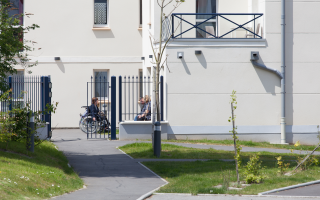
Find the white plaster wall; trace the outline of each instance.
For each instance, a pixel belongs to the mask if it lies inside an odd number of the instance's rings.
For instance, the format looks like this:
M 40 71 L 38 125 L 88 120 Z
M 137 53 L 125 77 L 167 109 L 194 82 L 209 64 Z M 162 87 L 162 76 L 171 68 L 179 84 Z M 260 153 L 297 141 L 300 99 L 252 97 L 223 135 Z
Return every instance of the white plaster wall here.
M 200 42 L 181 42 L 180 48 L 177 40 L 166 50 L 169 55 L 169 66 L 171 73 L 166 72 L 167 80 L 167 88 L 168 120 L 171 126 L 225 126 L 230 125 L 227 120 L 230 115 L 230 108 L 229 101 L 232 90 L 236 90 L 238 94 L 237 124 L 245 126 L 254 125 L 280 125 L 280 81 L 278 77 L 269 72 L 254 68 L 250 61 L 250 51 L 259 51 L 261 57 L 260 61 L 269 67 L 280 70 L 281 60 L 281 7 L 280 0 L 274 1 L 259 1 L 259 12 L 265 8 L 265 31 L 267 40 L 265 47 L 242 47 L 236 46 L 223 47 L 223 44 L 218 47 L 208 47 L 218 41 L 208 41 L 204 44 Z M 319 27 L 315 26 L 318 18 L 314 16 L 320 8 L 319 1 L 303 1 L 287 0 L 286 5 L 286 113 L 287 125 L 316 125 L 320 123 L 318 102 L 320 101 L 320 81 L 317 77 L 320 72 L 320 52 Z M 178 51 L 184 51 L 184 59 L 180 60 L 175 56 Z M 195 50 L 202 50 L 202 55 L 197 57 L 194 53 Z
M 93 29 L 94 5 L 94 1 L 90 0 L 46 1 L 26 0 L 24 8 L 25 12 L 34 14 L 29 18 L 25 17 L 25 25 L 37 24 L 41 27 L 27 34 L 25 39 L 36 41 L 35 47 L 35 51 L 30 53 L 32 61 L 39 60 L 39 65 L 31 69 L 33 75 L 51 75 L 53 87 L 52 89 L 53 95 L 52 100 L 59 103 L 57 111 L 52 118 L 52 127 L 78 127 L 79 113 L 85 111 L 80 107 L 87 104 L 87 84 L 95 70 L 109 70 L 109 82 L 112 75 L 117 76 L 117 85 L 119 75 L 132 75 L 137 76 L 139 69 L 142 69 L 141 57 L 142 53 L 142 32 L 139 28 L 139 0 L 128 0 L 124 1 L 108 0 L 109 4 L 108 26 L 109 30 L 97 30 Z M 54 62 L 54 57 L 61 57 L 61 61 Z
M 218 12 L 221 13 L 249 13 L 249 5 L 247 0 L 236 0 L 238 1 L 230 0 L 220 0 L 218 4 Z M 220 17 L 219 18 L 219 36 L 221 36 L 227 33 L 233 29 L 238 27 L 236 25 Z M 223 17 L 225 17 L 230 20 L 240 25 L 246 23 L 248 20 L 248 16 L 245 15 L 243 16 L 236 15 L 234 16 L 227 15 Z M 224 36 L 224 38 L 232 38 L 234 37 L 241 38 L 245 37 L 246 31 L 242 29 L 237 29 L 233 34 L 231 33 Z
M 70 0 L 66 1 L 60 0 L 51 1 L 25 0 L 25 12 L 34 14 L 29 18 L 25 17 L 25 25 L 29 25 L 33 23 L 38 24 L 41 28 L 31 32 L 26 35 L 26 39 L 37 41 L 36 50 L 29 54 L 33 56 L 138 56 L 140 57 L 142 53 L 142 35 L 141 30 L 138 30 L 139 26 L 139 0 L 127 0 L 123 1 L 115 0 L 109 0 L 109 26 L 110 30 L 93 30 L 94 4 L 94 0 Z

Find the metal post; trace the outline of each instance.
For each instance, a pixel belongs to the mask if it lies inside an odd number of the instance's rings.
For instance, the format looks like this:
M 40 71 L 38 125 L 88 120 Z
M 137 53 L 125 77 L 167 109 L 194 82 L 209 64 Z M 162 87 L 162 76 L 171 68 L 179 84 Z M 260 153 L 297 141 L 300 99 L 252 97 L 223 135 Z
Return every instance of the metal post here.
M 9 111 L 13 110 L 12 109 L 12 97 L 13 99 L 12 95 L 12 91 L 9 93 L 10 100 L 9 105 Z M 9 81 L 9 87 L 11 90 L 13 89 L 12 84 L 12 76 L 9 76 L 8 83 Z
M 171 15 L 172 21 L 172 38 L 176 38 L 174 36 L 174 15 Z
M 122 76 L 119 76 L 119 122 L 122 122 Z
M 111 78 L 111 140 L 115 140 L 117 139 L 116 136 L 116 78 L 117 77 L 113 76 Z
M 44 112 L 46 109 L 46 105 L 49 104 L 50 104 L 49 93 L 49 78 L 46 76 L 42 76 L 41 79 L 41 109 L 42 107 L 41 111 L 43 112 L 42 115 L 42 121 L 45 121 L 46 123 L 50 123 L 49 113 Z M 47 131 L 47 137 L 49 137 L 49 128 Z
M 34 114 L 33 112 L 29 112 L 29 122 L 28 126 L 29 124 L 28 129 L 29 129 L 28 132 L 29 130 L 30 141 L 29 146 L 30 144 L 29 149 L 29 151 L 34 152 Z
M 154 132 L 154 155 L 159 158 L 161 154 L 161 125 L 159 121 L 157 121 L 156 123 L 155 121 Z
M 156 129 L 155 128 L 154 125 L 155 127 L 156 115 L 156 98 L 155 100 L 156 94 L 156 68 L 157 67 L 153 66 L 153 74 L 152 81 L 153 79 L 152 92 L 152 96 L 151 101 L 152 105 L 151 110 L 151 118 L 152 126 L 152 130 Z M 155 137 L 155 132 L 153 131 L 152 136 L 152 144 L 154 151 L 155 149 L 154 143 Z M 150 86 L 149 89 L 150 91 Z
M 281 83 L 281 123 L 280 121 L 281 127 L 281 143 L 284 144 L 286 143 L 286 126 L 285 107 L 285 69 L 286 65 L 285 60 L 285 0 L 281 0 L 282 5 L 281 24 L 282 27 L 281 32 L 282 45 L 281 65 L 281 72 L 282 76 Z
M 163 76 L 161 76 L 160 79 L 160 104 L 161 108 L 160 106 L 161 121 L 164 121 L 163 116 L 163 97 L 164 99 L 163 95 L 164 91 L 163 93 L 163 87 L 164 83 L 163 80 Z
M 48 76 L 48 89 L 49 93 L 48 100 L 48 104 L 51 105 L 52 99 L 52 85 L 51 78 L 52 77 Z M 48 123 L 49 121 L 48 128 L 48 137 L 50 138 L 52 137 L 51 122 L 51 110 L 48 114 Z

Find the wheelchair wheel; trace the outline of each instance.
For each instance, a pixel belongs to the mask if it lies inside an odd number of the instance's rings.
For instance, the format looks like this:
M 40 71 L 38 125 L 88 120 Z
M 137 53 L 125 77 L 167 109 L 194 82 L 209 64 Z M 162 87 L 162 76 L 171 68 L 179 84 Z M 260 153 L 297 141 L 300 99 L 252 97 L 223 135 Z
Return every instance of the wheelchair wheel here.
M 83 132 L 88 134 L 89 132 L 89 134 L 94 133 L 98 131 L 99 127 L 97 122 L 92 120 L 93 119 L 89 116 L 85 117 L 84 117 L 80 124 L 80 128 Z

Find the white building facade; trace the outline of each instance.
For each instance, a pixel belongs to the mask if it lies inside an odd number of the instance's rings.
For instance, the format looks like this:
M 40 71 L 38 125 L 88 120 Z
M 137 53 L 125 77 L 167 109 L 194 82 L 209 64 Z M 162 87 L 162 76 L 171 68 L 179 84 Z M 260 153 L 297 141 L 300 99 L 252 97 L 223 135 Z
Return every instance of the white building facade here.
M 281 0 L 186 0 L 172 13 L 179 13 L 169 17 L 166 31 L 171 34 L 173 29 L 177 29 L 165 52 L 168 56 L 168 66 L 160 72 L 164 77 L 164 119 L 167 123 L 167 137 L 171 139 L 189 138 L 230 139 L 231 125 L 228 121 L 231 111 L 229 102 L 232 91 L 237 91 L 238 108 L 236 122 L 240 139 L 280 143 L 281 99 L 281 88 L 280 79 L 276 74 L 255 67 L 250 60 L 252 51 L 259 52 L 259 64 L 281 71 Z M 40 29 L 27 34 L 26 38 L 37 42 L 30 58 L 34 61 L 38 59 L 39 65 L 31 69 L 35 75 L 51 75 L 53 86 L 53 100 L 60 103 L 57 112 L 52 118 L 52 127 L 78 127 L 78 114 L 83 111 L 80 107 L 87 104 L 86 83 L 98 72 L 107 74 L 109 81 L 111 76 L 147 76 L 152 75 L 154 57 L 152 52 L 149 35 L 159 39 L 160 23 L 160 11 L 156 0 L 130 0 L 122 1 L 110 0 L 46 1 L 24 0 L 24 12 L 35 14 L 30 18 L 24 18 L 24 24 L 29 25 L 33 23 L 40 25 Z M 320 82 L 317 78 L 320 72 L 319 41 L 320 31 L 317 22 L 317 12 L 320 8 L 320 2 L 316 0 L 286 0 L 285 53 L 286 61 L 285 90 L 286 142 L 291 143 L 299 140 L 303 143 L 310 144 L 319 143 L 317 139 L 320 107 L 316 104 L 320 101 Z M 170 4 L 165 11 L 167 15 L 174 8 Z M 206 13 L 219 13 L 223 15 L 206 15 Z M 184 56 L 179 59 L 179 52 Z M 61 57 L 56 62 L 54 57 Z M 243 25 L 244 29 L 238 26 Z M 181 21 L 181 26 L 177 26 Z

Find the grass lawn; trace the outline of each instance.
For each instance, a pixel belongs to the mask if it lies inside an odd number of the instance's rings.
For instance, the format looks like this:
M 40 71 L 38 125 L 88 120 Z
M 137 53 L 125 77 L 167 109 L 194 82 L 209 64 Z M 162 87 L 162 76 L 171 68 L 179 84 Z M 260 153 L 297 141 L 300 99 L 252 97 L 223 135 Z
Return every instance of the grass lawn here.
M 288 149 L 301 150 L 299 149 L 311 151 L 317 146 L 313 145 L 301 145 L 298 147 L 296 147 L 292 144 L 287 145 L 275 144 L 271 144 L 268 142 L 262 142 L 244 141 L 239 141 L 240 146 L 251 147 L 269 148 L 280 149 Z M 162 140 L 162 142 L 170 142 L 181 143 L 200 144 L 210 144 L 221 145 L 232 146 L 233 144 L 233 140 L 211 140 L 204 139 L 200 140 Z M 320 148 L 316 150 L 320 152 Z
M 234 162 L 224 162 L 217 159 L 234 159 L 234 151 L 225 151 L 210 149 L 200 149 L 190 148 L 169 144 L 162 144 L 161 158 L 210 159 L 209 161 L 183 162 L 167 162 L 163 161 L 151 162 L 144 162 L 142 163 L 159 175 L 167 180 L 169 184 L 161 188 L 158 192 L 169 193 L 187 193 L 198 194 L 202 193 L 209 194 L 257 194 L 261 192 L 287 186 L 316 180 L 320 180 L 320 167 L 316 166 L 311 166 L 309 170 L 305 171 L 301 171 L 291 176 L 279 175 L 275 157 L 280 155 L 279 154 L 267 152 L 260 152 L 260 158 L 265 169 L 262 170 L 263 174 L 269 176 L 262 184 L 254 184 L 240 191 L 212 188 L 223 183 L 226 177 L 232 182 L 236 181 L 235 167 Z M 153 154 L 152 143 L 132 143 L 119 148 L 134 158 L 156 158 Z M 296 165 L 294 154 L 281 154 L 285 163 L 289 162 L 290 166 L 289 171 L 293 169 Z M 251 155 L 256 154 L 252 152 L 241 152 L 243 162 L 242 166 L 244 166 Z M 243 174 L 240 179 L 244 180 Z M 243 168 L 239 172 L 243 173 Z
M 45 140 L 43 143 L 35 147 L 35 153 L 28 153 L 28 157 L 26 154 L 25 145 L 17 142 L 11 142 L 8 149 L 17 153 L 11 153 L 0 150 L 0 199 L 46 199 L 69 192 L 74 191 L 83 187 L 83 182 L 73 170 L 74 169 L 68 167 L 68 160 L 62 153 L 56 149 L 55 145 Z M 5 149 L 5 143 L 0 143 L 0 149 Z
M 299 172 L 291 176 L 281 176 L 277 173 L 278 169 L 270 162 L 263 162 L 262 165 L 267 167 L 262 172 L 269 177 L 262 183 L 258 184 L 253 184 L 240 191 L 212 188 L 215 186 L 223 183 L 224 177 L 229 177 L 228 179 L 233 182 L 236 181 L 235 165 L 231 162 L 225 162 L 213 160 L 208 161 L 184 162 L 143 162 L 143 164 L 159 175 L 167 180 L 169 183 L 156 192 L 165 193 L 181 193 L 204 194 L 251 194 L 255 195 L 262 192 L 282 187 L 316 180 L 320 180 L 320 168 L 316 166 L 312 166 L 306 171 Z M 291 171 L 296 163 L 292 163 Z M 243 180 L 243 175 L 239 177 Z
M 230 151 L 216 150 L 211 148 L 209 149 L 200 149 L 184 147 L 171 144 L 162 144 L 162 149 L 160 158 L 163 159 L 234 159 L 234 151 Z M 152 143 L 133 143 L 118 147 L 132 157 L 135 158 L 150 158 L 154 159 L 156 158 L 153 154 Z M 271 161 L 274 163 L 276 163 L 275 157 L 280 154 L 268 152 L 260 152 L 261 156 L 260 155 L 261 159 Z M 242 152 L 241 155 L 244 160 L 248 160 L 251 155 L 256 154 L 253 152 Z M 281 154 L 284 160 L 294 160 L 293 154 L 288 153 L 286 154 Z

